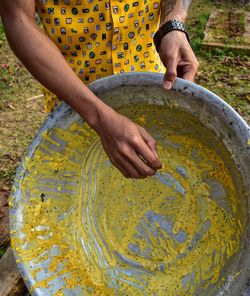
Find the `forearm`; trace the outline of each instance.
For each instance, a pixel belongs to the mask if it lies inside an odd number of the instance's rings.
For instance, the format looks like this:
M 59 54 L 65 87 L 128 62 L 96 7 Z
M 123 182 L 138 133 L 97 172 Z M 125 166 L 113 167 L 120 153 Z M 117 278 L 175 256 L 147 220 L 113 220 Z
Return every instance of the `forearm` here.
M 162 0 L 161 5 L 161 24 L 165 23 L 167 21 L 175 19 L 179 20 L 183 22 L 184 22 L 187 16 L 188 12 L 188 10 L 192 2 L 192 0 Z
M 21 14 L 18 17 L 2 16 L 3 22 L 5 27 L 8 40 L 12 49 L 18 57 L 37 80 L 55 94 L 70 105 L 94 128 L 96 127 L 98 119 L 104 108 L 110 109 L 104 103 L 99 100 L 77 76 L 69 66 L 59 50 L 54 44 L 36 25 L 33 19 Z

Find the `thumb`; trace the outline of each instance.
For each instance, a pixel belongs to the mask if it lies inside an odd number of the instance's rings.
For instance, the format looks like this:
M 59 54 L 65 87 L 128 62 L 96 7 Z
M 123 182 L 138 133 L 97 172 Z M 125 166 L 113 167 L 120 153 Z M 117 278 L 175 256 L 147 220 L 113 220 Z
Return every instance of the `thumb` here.
M 167 60 L 165 64 L 166 68 L 166 72 L 164 76 L 164 78 L 163 85 L 165 89 L 171 89 L 175 80 L 177 76 L 177 66 L 178 62 L 176 57 L 172 57 L 168 59 Z

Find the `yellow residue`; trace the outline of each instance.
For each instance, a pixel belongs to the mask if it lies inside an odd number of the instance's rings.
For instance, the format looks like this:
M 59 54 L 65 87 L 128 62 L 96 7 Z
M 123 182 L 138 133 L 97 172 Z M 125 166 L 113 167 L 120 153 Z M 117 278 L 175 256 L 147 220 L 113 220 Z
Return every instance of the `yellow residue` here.
M 109 163 L 96 134 L 86 125 L 73 124 L 66 130 L 55 128 L 43 134 L 43 138 L 32 159 L 26 159 L 27 173 L 20 186 L 22 193 L 21 205 L 23 218 L 16 233 L 12 232 L 12 243 L 20 259 L 36 283 L 33 288 L 48 288 L 54 279 L 59 278 L 64 282 L 64 287 L 59 289 L 53 295 L 63 295 L 63 289 L 81 289 L 89 295 L 157 295 L 161 296 L 192 295 L 198 291 L 211 291 L 225 282 L 226 275 L 222 274 L 222 270 L 239 250 L 240 241 L 244 227 L 239 209 L 239 202 L 236 189 L 226 163 L 216 151 L 197 138 L 181 133 L 188 124 L 179 127 L 177 122 L 166 125 L 164 121 L 166 110 L 160 107 L 145 106 L 141 115 L 137 116 L 135 120 L 150 130 L 151 117 L 157 112 L 159 118 L 154 123 L 150 132 L 154 134 L 158 141 L 157 151 L 164 166 L 155 176 L 142 180 L 127 180 Z M 42 271 L 40 264 L 46 262 L 49 274 L 40 280 L 39 275 Z M 222 197 L 229 206 L 225 208 L 219 204 Z M 221 184 L 215 186 L 221 193 L 212 191 L 212 184 Z M 124 108 L 124 113 L 131 111 Z

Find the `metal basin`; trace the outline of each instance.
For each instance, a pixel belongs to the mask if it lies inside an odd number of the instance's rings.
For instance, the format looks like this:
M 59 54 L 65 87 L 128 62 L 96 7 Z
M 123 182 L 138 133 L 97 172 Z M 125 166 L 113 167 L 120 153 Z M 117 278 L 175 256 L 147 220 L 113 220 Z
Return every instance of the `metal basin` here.
M 31 145 L 17 172 L 11 202 L 11 233 L 13 249 L 21 272 L 32 295 L 194 295 L 250 295 L 249 269 L 250 265 L 250 227 L 249 223 L 250 203 L 250 133 L 248 125 L 233 109 L 217 96 L 198 85 L 178 79 L 170 92 L 162 88 L 163 75 L 150 73 L 131 73 L 104 78 L 93 83 L 89 86 L 97 95 L 114 108 L 146 128 L 157 139 L 159 155 L 165 166 L 155 176 L 142 180 L 127 180 L 111 165 L 102 148 L 99 138 L 75 112 L 66 105 L 62 105 L 58 111 L 50 115 Z

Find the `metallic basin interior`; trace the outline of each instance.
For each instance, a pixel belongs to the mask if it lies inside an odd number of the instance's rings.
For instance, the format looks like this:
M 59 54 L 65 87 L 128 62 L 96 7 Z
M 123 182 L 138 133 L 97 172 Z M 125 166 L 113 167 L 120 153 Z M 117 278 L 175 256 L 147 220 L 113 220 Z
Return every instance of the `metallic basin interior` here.
M 74 110 L 65 104 L 49 116 L 30 146 L 17 171 L 10 203 L 11 233 L 12 246 L 19 268 L 32 295 L 46 296 L 53 295 L 167 295 L 246 296 L 250 294 L 250 130 L 247 124 L 227 103 L 211 92 L 191 82 L 177 79 L 172 90 L 166 91 L 162 86 L 163 75 L 151 73 L 129 73 L 103 78 L 88 85 L 100 98 L 119 112 L 145 128 L 156 139 L 158 154 L 164 165 L 155 175 L 142 180 L 126 179 L 111 164 L 103 150 L 99 137 Z

